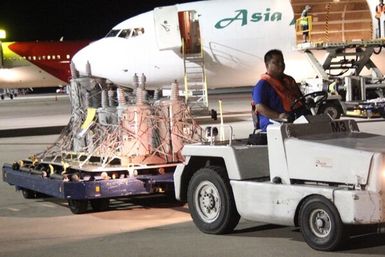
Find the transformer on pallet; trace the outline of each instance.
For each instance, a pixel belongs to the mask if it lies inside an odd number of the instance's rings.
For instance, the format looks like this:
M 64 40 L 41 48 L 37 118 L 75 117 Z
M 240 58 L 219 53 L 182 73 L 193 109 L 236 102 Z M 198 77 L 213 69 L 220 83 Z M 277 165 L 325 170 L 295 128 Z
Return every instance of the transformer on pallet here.
M 26 198 L 36 197 L 40 193 L 67 199 L 72 213 L 82 213 L 86 211 L 90 201 L 93 210 L 102 210 L 107 209 L 110 198 L 144 194 L 158 193 L 173 194 L 173 173 L 177 165 L 185 160 L 181 154 L 184 143 L 202 142 L 202 129 L 193 119 L 187 106 L 179 99 L 177 82 L 172 83 L 172 93 L 170 98 L 165 100 L 159 100 L 156 95 L 153 100 L 147 100 L 145 86 L 145 77 L 143 73 L 140 78 L 135 74 L 133 81 L 137 89 L 133 90 L 114 85 L 105 80 L 89 77 L 75 78 L 71 80 L 70 93 L 72 108 L 72 115 L 68 124 L 55 143 L 45 151 L 34 156 L 28 160 L 24 160 L 3 166 L 3 180 L 21 190 Z

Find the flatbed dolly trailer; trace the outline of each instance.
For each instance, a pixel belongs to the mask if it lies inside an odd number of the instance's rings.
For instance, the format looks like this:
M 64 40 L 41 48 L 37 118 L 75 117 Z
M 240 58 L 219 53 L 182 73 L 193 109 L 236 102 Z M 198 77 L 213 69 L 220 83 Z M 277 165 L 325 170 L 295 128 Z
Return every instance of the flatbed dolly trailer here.
M 385 118 L 385 98 L 375 98 L 377 99 L 372 99 L 364 101 L 356 101 L 346 102 L 345 104 L 347 109 L 346 114 L 346 115 L 353 116 L 358 116 L 368 118 L 373 118 L 380 117 Z
M 99 165 L 86 165 L 82 167 L 68 166 L 59 162 L 38 162 L 31 160 L 24 160 L 10 164 L 3 164 L 3 181 L 15 186 L 17 190 L 20 190 L 25 198 L 34 198 L 41 195 L 45 195 L 68 200 L 68 204 L 71 211 L 75 214 L 85 213 L 88 209 L 89 202 L 93 211 L 102 211 L 108 209 L 110 198 L 115 198 L 139 195 L 160 194 L 174 195 L 173 182 L 173 173 L 177 164 L 172 163 L 161 165 L 141 165 L 129 167 L 129 168 L 117 165 L 103 168 Z
M 172 93 L 169 99 L 163 99 L 147 101 L 145 89 L 145 77 L 143 73 L 141 79 L 135 74 L 133 79 L 136 90 L 134 95 L 122 86 L 112 85 L 105 80 L 91 76 L 73 78 L 69 87 L 72 110 L 72 114 L 67 126 L 63 129 L 56 142 L 41 153 L 36 154 L 28 160 L 24 160 L 3 166 L 3 180 L 21 190 L 24 196 L 28 198 L 43 194 L 68 200 L 69 206 L 73 213 L 82 213 L 88 210 L 88 203 L 96 211 L 108 209 L 109 199 L 113 198 L 162 193 L 169 197 L 174 197 L 173 173 L 177 164 L 182 162 L 183 158 L 180 153 L 185 143 L 199 142 L 202 138 L 202 129 L 194 120 L 188 107 L 179 97 L 178 83 L 172 83 L 171 87 Z
M 385 136 L 360 132 L 355 120 L 333 120 L 327 115 L 299 117 L 293 124 L 286 123 L 267 126 L 267 145 L 247 145 L 245 140 L 231 140 L 231 135 L 227 140 L 218 142 L 213 139 L 211 143 L 187 144 L 182 152 L 186 159 L 184 163 L 177 166 L 174 177 L 176 199 L 187 201 L 195 225 L 203 232 L 213 234 L 220 234 L 232 232 L 241 217 L 248 220 L 288 226 L 298 226 L 307 244 L 314 249 L 327 251 L 337 249 L 348 237 L 348 229 L 360 227 L 364 224 L 375 228 L 377 232 L 384 232 L 385 214 Z

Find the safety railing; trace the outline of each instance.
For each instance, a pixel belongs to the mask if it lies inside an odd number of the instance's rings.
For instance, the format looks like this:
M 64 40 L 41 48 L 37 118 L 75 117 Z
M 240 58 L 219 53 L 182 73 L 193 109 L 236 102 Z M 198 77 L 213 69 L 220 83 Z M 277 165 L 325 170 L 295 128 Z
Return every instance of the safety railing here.
M 296 35 L 298 38 L 298 35 L 302 35 L 305 33 L 307 33 L 307 41 L 310 42 L 311 40 L 311 34 L 313 26 L 313 23 L 312 16 L 308 16 L 304 17 L 301 17 L 296 20 Z M 305 26 L 307 23 L 307 29 Z M 297 41 L 297 43 L 300 43 L 298 40 Z M 301 39 L 302 41 L 302 36 Z M 302 43 L 304 43 L 303 41 Z

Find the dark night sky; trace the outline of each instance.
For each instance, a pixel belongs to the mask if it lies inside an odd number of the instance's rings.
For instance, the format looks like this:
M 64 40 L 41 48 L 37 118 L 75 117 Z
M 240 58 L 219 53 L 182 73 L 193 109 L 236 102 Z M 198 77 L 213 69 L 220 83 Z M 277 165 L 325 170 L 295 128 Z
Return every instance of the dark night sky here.
M 93 40 L 103 37 L 113 26 L 126 19 L 137 14 L 154 9 L 154 7 L 186 2 L 190 2 L 193 0 L 97 0 L 25 0 L 21 1 L 13 0 L 0 0 L 0 28 L 7 30 L 7 39 L 3 41 L 23 41 L 46 40 L 57 40 L 64 36 L 64 40 L 87 39 Z

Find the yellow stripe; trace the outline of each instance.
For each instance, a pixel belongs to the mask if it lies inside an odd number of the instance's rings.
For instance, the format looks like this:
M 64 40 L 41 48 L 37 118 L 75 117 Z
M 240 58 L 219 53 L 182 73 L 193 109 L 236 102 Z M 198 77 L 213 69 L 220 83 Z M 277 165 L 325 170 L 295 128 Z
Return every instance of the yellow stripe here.
M 87 115 L 85 120 L 81 127 L 83 129 L 84 129 L 88 128 L 91 123 L 93 120 L 96 114 L 96 109 L 94 108 L 88 108 L 87 111 Z

